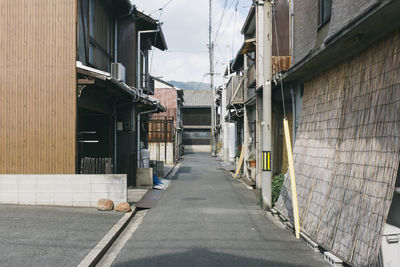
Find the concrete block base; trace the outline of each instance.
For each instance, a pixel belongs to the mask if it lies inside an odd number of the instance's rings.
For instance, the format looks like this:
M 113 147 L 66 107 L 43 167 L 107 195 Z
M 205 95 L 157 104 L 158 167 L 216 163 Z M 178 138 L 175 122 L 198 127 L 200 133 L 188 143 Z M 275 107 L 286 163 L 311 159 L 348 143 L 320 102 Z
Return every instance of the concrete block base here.
M 137 168 L 136 171 L 136 188 L 153 188 L 153 169 L 151 168 Z
M 77 175 L 73 174 L 66 174 L 64 175 L 0 175 L 0 204 L 38 205 L 57 206 L 97 207 L 97 201 L 101 198 L 111 199 L 114 203 L 127 202 L 127 175 L 123 174 L 101 174 L 91 175 L 81 174 Z

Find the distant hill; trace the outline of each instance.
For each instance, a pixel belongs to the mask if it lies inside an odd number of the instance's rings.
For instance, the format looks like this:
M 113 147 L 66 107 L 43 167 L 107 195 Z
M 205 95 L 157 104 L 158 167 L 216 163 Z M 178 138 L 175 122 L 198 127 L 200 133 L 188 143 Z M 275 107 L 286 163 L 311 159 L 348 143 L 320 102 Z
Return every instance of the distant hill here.
M 177 81 L 172 80 L 168 82 L 175 86 L 184 90 L 205 90 L 210 89 L 210 85 L 207 83 L 191 81 L 187 82 Z

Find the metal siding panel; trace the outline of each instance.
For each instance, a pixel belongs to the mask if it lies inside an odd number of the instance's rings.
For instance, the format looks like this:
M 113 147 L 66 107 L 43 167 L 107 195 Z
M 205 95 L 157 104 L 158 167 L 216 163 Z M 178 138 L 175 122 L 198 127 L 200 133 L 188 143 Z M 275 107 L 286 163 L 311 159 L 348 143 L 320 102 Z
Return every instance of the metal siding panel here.
M 177 98 L 177 94 L 175 89 L 173 88 L 155 88 L 154 97 L 155 98 L 160 101 L 160 104 L 166 108 L 166 112 L 158 113 L 153 115 L 153 116 L 160 117 L 164 116 L 173 117 L 175 122 L 176 122 L 176 118 Z M 173 124 L 176 125 L 175 123 Z
M 76 78 L 75 65 L 76 49 L 76 0 L 45 1 L 37 0 L 9 0 L 0 2 L 0 97 L 0 173 L 31 173 L 35 174 L 60 173 L 75 173 L 75 164 Z

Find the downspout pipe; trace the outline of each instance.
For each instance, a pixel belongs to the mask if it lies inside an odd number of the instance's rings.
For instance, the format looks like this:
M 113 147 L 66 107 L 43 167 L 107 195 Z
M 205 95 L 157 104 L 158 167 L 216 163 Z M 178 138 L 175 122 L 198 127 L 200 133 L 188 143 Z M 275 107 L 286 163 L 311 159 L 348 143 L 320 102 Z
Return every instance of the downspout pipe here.
M 114 110 L 114 158 L 113 171 L 115 175 L 117 172 L 117 101 L 115 101 L 113 106 Z
M 140 82 L 140 58 L 141 48 L 140 50 L 141 44 L 141 34 L 147 33 L 151 33 L 160 32 L 160 28 L 155 29 L 157 30 L 146 30 L 138 31 L 138 35 L 137 50 L 137 78 L 136 85 L 139 90 L 141 89 Z
M 156 107 L 156 108 L 152 110 L 144 111 L 138 113 L 137 116 L 137 168 L 140 168 L 141 157 L 140 150 L 140 146 L 141 130 L 140 125 L 141 119 L 141 115 L 145 114 L 152 113 L 156 112 L 158 109 L 158 103 Z
M 292 60 L 293 62 L 294 50 L 294 0 L 290 0 L 290 28 L 291 26 L 290 31 L 290 52 L 291 54 Z

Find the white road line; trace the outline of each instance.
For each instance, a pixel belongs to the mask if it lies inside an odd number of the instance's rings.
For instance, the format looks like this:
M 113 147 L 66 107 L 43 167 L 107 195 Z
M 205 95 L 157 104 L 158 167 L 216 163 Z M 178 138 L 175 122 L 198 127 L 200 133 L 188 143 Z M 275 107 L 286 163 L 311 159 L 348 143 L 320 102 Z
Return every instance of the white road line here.
M 131 238 L 133 234 L 137 229 L 138 228 L 147 212 L 147 210 L 142 210 L 138 211 L 133 219 L 110 248 L 100 261 L 96 266 L 103 267 L 110 267 L 113 262 L 121 250 L 125 245 L 127 241 Z
M 132 211 L 125 213 L 122 217 L 111 229 L 96 245 L 89 253 L 80 263 L 77 267 L 81 267 L 94 266 L 98 259 L 100 257 L 104 254 L 107 249 L 107 247 L 111 245 L 114 241 L 116 237 L 119 233 L 126 225 L 131 218 L 131 217 L 135 215 L 136 211 L 136 207 L 132 207 Z

